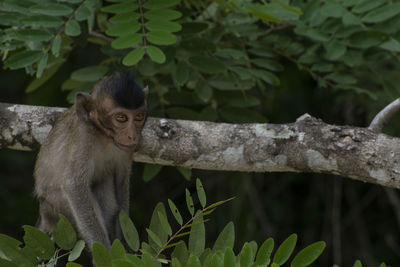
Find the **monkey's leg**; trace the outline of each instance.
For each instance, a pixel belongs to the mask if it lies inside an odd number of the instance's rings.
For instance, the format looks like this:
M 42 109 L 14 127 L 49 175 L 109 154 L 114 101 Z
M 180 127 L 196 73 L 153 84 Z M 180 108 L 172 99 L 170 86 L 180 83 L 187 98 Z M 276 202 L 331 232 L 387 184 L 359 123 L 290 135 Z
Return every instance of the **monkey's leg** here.
M 39 207 L 39 217 L 36 223 L 36 227 L 49 235 L 55 230 L 57 225 L 58 219 L 58 212 L 56 212 L 54 208 L 50 203 L 43 199 L 40 199 L 39 202 L 40 202 Z
M 122 241 L 124 241 L 119 219 L 119 214 L 122 210 L 129 214 L 129 206 L 130 182 L 129 178 L 130 168 L 128 169 L 121 170 L 123 169 L 121 169 L 117 171 L 114 178 L 116 191 L 116 196 L 118 207 L 118 212 L 115 217 L 114 221 L 115 229 L 115 238 L 117 238 Z

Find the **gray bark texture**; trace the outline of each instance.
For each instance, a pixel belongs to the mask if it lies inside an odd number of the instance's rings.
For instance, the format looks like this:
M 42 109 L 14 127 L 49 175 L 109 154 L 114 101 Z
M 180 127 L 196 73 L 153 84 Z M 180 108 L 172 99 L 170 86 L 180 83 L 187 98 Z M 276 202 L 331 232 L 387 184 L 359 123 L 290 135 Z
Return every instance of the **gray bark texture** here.
M 382 134 L 378 134 L 367 128 L 331 125 L 305 114 L 297 119 L 295 123 L 281 124 L 234 124 L 152 118 L 149 117 L 142 134 L 142 140 L 138 150 L 134 155 L 135 161 L 210 170 L 221 170 L 255 172 L 308 172 L 334 174 L 366 182 L 378 184 L 389 187 L 400 188 L 400 139 Z M 48 134 L 57 118 L 66 109 L 0 103 L 0 148 L 7 148 L 21 150 L 37 150 Z

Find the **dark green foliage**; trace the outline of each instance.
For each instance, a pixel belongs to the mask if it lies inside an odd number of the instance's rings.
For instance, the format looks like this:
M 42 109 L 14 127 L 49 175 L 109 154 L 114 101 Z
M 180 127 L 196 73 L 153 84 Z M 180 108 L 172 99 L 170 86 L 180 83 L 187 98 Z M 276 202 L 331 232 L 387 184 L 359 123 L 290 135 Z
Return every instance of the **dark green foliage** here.
M 160 264 L 169 264 L 173 266 L 199 267 L 204 266 L 227 267 L 234 266 L 281 266 L 291 258 L 291 267 L 303 267 L 308 266 L 320 256 L 326 245 L 323 241 L 316 242 L 303 249 L 294 256 L 293 252 L 297 241 L 297 234 L 292 234 L 274 251 L 274 240 L 270 237 L 259 248 L 255 241 L 245 242 L 240 251 L 236 255 L 233 249 L 235 236 L 234 226 L 233 222 L 229 222 L 221 232 L 216 240 L 212 249 L 205 247 L 206 234 L 204 217 L 210 214 L 219 206 L 233 199 L 226 199 L 212 204 L 199 210 L 186 222 L 179 220 L 178 230 L 174 230 L 168 221 L 165 206 L 160 202 L 154 210 L 150 225 L 146 230 L 149 237 L 149 243 L 143 242 L 139 250 L 139 238 L 135 227 L 126 213 L 122 211 L 119 216 L 125 240 L 132 250 L 141 252 L 135 255 L 127 253 L 120 240 L 114 240 L 110 252 L 102 244 L 95 242 L 93 246 L 93 259 L 97 266 L 102 267 L 114 266 L 119 267 L 152 266 L 161 266 Z M 0 234 L 0 264 L 5 267 L 24 266 L 37 266 L 38 259 L 46 260 L 47 267 L 56 262 L 61 257 L 68 255 L 67 267 L 77 267 L 82 266 L 74 262 L 80 255 L 84 247 L 83 240 L 76 242 L 75 232 L 66 218 L 61 215 L 57 230 L 54 232 L 56 241 L 67 253 L 59 257 L 60 249 L 55 250 L 53 243 L 47 235 L 32 226 L 24 226 L 25 233 L 24 237 L 25 247 L 21 249 L 22 243 L 6 235 Z M 178 212 L 173 202 L 169 200 L 172 213 Z M 204 194 L 199 178 L 197 182 L 200 195 Z M 164 253 L 170 247 L 175 247 L 170 255 Z M 189 211 L 193 204 L 191 200 L 187 198 Z M 188 245 L 187 247 L 184 237 L 189 234 Z M 362 266 L 358 259 L 353 266 Z M 384 262 L 380 266 L 385 266 Z

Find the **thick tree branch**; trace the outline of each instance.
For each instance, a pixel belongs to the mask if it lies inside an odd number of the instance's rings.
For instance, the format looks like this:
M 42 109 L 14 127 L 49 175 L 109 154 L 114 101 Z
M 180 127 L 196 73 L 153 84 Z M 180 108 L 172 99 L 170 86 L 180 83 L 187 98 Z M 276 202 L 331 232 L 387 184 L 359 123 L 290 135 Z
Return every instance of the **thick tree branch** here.
M 190 168 L 255 172 L 310 172 L 336 174 L 365 182 L 373 183 L 400 189 L 400 139 L 382 134 L 378 134 L 366 128 L 330 125 L 323 122 L 306 114 L 297 119 L 296 123 L 282 124 L 236 124 L 218 123 L 149 118 L 144 130 L 141 144 L 134 156 L 136 161 L 179 166 Z M 23 150 L 37 150 L 42 142 L 46 137 L 56 119 L 65 109 L 6 104 L 0 104 L 0 148 L 7 148 Z

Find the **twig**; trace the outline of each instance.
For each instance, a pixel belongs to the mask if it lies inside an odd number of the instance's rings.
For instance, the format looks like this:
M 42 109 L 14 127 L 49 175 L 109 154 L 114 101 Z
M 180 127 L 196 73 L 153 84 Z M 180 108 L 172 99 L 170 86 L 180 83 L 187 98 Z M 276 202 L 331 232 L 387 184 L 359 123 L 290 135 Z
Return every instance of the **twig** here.
M 280 25 L 275 27 L 271 27 L 271 28 L 267 30 L 265 34 L 267 35 L 275 31 L 283 30 L 285 29 L 294 27 L 294 25 L 292 24 L 282 24 Z
M 400 97 L 392 102 L 379 112 L 374 118 L 368 128 L 369 129 L 377 133 L 381 132 L 383 128 L 393 116 L 400 108 Z
M 113 39 L 108 37 L 98 32 L 94 31 L 90 31 L 89 34 L 89 36 L 93 37 L 98 38 L 107 42 L 110 43 L 115 40 Z

